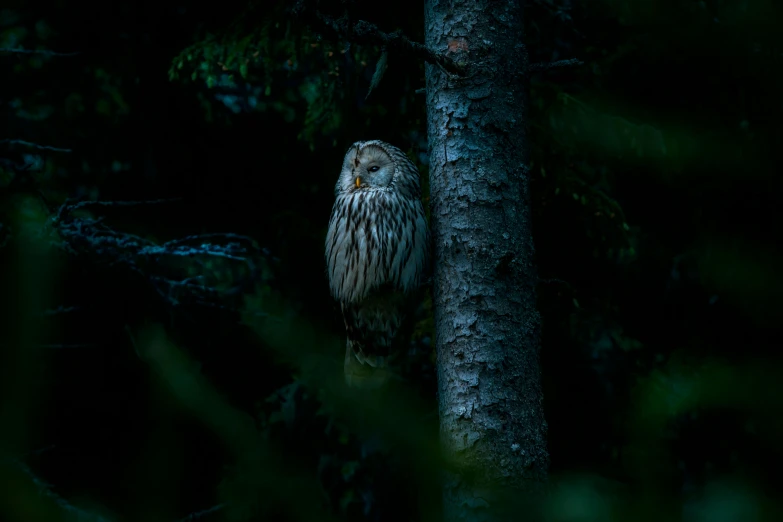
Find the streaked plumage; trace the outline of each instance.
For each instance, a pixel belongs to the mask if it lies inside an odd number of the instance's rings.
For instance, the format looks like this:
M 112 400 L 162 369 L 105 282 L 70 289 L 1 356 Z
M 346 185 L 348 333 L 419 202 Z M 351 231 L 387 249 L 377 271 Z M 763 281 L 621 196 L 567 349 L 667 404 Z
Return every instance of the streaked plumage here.
M 346 382 L 350 385 L 373 387 L 383 383 L 388 375 L 387 366 L 405 347 L 407 340 L 405 331 L 412 313 L 416 292 L 425 280 L 429 258 L 429 233 L 421 197 L 419 171 L 401 150 L 382 141 L 367 141 L 354 143 L 346 154 L 335 189 L 336 200 L 332 210 L 326 242 L 326 261 L 331 293 L 341 305 L 347 333 L 345 364 Z

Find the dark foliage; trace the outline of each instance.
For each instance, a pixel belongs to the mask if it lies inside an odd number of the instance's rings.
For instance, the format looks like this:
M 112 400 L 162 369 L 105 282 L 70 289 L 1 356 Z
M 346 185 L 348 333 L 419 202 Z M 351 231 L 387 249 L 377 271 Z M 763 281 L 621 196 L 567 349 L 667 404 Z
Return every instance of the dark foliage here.
M 405 150 L 427 172 L 422 56 L 371 38 L 349 44 L 284 2 L 233 2 L 197 7 L 170 2 L 46 2 L 6 4 L 0 9 L 0 284 L 5 305 L 0 341 L 0 518 L 7 520 L 432 520 L 440 509 L 431 320 L 420 323 L 411 342 L 411 371 L 406 383 L 379 396 L 357 397 L 341 386 L 342 321 L 328 293 L 323 264 L 323 242 L 338 165 L 348 144 L 359 139 L 383 139 Z M 783 187 L 779 172 L 781 65 L 780 7 L 764 0 L 688 2 L 641 0 L 538 0 L 526 8 L 531 74 L 530 118 L 535 226 L 543 333 L 544 390 L 554 491 L 544 504 L 546 520 L 776 519 L 780 509 L 773 483 L 781 463 L 781 295 L 779 219 Z M 317 7 L 341 28 L 362 20 L 384 33 L 423 42 L 423 10 L 358 2 L 323 2 Z

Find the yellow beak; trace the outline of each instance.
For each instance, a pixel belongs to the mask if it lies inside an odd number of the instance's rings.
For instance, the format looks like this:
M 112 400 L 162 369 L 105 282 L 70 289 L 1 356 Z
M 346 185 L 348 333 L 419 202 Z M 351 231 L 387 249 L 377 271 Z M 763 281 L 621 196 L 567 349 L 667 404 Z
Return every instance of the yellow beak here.
M 356 177 L 355 184 L 357 188 L 359 188 L 361 184 L 361 177 Z

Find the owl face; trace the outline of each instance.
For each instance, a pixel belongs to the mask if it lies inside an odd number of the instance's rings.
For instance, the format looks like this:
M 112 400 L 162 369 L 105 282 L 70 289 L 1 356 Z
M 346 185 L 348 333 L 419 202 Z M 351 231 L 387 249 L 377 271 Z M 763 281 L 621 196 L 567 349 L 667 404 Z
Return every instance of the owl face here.
M 396 166 L 389 154 L 380 146 L 372 142 L 357 142 L 351 146 L 345 156 L 339 180 L 337 186 L 338 192 L 386 189 L 391 183 L 394 177 Z

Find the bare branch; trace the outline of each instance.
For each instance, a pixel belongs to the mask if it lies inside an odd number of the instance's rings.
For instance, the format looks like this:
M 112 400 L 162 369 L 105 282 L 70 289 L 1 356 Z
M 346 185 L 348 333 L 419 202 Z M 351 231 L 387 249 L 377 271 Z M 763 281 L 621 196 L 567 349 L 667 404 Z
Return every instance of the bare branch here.
M 299 0 L 291 11 L 313 25 L 332 33 L 338 37 L 353 43 L 383 46 L 389 51 L 396 51 L 409 54 L 432 64 L 438 65 L 450 73 L 458 75 L 465 75 L 465 67 L 444 54 L 438 53 L 417 42 L 412 41 L 399 31 L 388 33 L 383 32 L 374 24 L 361 20 L 351 23 L 346 16 L 335 18 L 321 12 L 305 0 Z
M 8 48 L 0 48 L 0 53 L 19 54 L 26 54 L 28 55 L 33 54 L 49 56 L 75 56 L 81 53 L 75 52 L 67 53 L 57 52 L 46 50 L 31 50 L 18 48 L 14 49 Z
M 560 60 L 552 62 L 542 62 L 530 64 L 528 67 L 528 72 L 533 73 L 546 72 L 555 69 L 560 69 L 580 66 L 585 65 L 583 61 L 576 59 L 567 59 L 565 60 Z
M 22 140 L 18 140 L 4 139 L 0 140 L 0 144 L 19 145 L 37 150 L 43 151 L 47 151 L 68 153 L 72 152 L 71 149 L 60 148 L 32 143 Z

